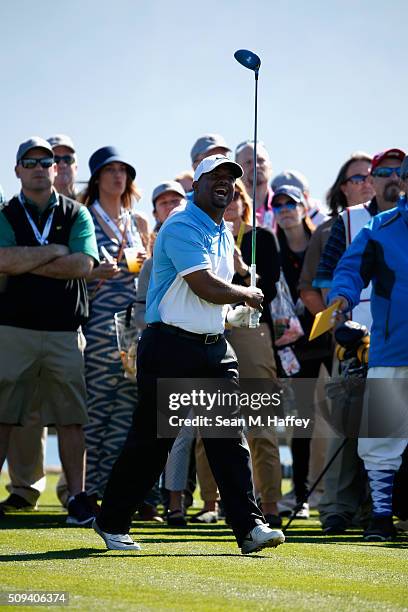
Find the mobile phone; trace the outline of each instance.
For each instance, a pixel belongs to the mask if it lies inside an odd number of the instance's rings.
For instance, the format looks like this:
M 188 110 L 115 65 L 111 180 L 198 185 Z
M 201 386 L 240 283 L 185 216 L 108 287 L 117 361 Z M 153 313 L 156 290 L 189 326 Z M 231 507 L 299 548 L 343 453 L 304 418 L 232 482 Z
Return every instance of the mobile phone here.
M 101 254 L 106 261 L 111 264 L 113 264 L 115 263 L 115 259 L 110 254 L 104 246 L 101 246 L 100 249 Z

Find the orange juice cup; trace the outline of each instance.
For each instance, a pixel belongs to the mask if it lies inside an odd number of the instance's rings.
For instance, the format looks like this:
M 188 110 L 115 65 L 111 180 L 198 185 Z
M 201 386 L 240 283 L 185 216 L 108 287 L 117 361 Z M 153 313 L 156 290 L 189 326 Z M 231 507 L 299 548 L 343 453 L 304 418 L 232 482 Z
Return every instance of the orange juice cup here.
M 129 271 L 133 273 L 139 273 L 142 266 L 142 263 L 137 258 L 144 254 L 138 247 L 129 247 L 124 249 L 124 253 Z

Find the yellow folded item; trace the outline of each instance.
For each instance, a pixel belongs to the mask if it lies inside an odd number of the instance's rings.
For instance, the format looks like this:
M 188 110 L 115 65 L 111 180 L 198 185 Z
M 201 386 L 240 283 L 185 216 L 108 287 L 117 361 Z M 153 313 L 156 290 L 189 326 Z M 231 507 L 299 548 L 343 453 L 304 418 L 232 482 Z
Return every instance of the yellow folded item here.
M 310 341 L 318 337 L 333 328 L 335 323 L 335 319 L 334 312 L 340 308 L 341 303 L 340 299 L 323 311 L 316 314 L 314 322 L 310 333 L 309 340 Z

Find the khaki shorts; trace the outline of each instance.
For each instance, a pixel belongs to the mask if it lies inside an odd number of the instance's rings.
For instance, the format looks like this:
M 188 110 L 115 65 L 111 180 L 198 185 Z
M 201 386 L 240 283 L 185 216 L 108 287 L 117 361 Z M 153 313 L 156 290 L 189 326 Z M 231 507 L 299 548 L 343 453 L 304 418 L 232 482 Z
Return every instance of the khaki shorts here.
M 85 342 L 82 332 L 53 332 L 32 330 L 7 326 L 0 326 L 0 423 L 16 425 L 24 425 L 29 421 L 30 411 L 34 409 L 39 411 L 41 425 L 61 425 L 84 424 L 88 422 L 87 414 L 83 354 Z

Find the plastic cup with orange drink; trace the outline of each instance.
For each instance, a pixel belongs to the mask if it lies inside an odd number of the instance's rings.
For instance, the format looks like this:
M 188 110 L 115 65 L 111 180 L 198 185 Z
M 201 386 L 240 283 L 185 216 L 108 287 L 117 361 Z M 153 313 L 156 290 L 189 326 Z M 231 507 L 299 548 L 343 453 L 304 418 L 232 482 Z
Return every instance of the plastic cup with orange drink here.
M 139 247 L 129 247 L 124 249 L 124 253 L 129 271 L 133 273 L 139 273 L 141 268 L 143 264 L 143 260 L 140 260 L 142 256 L 144 260 L 145 251 Z

